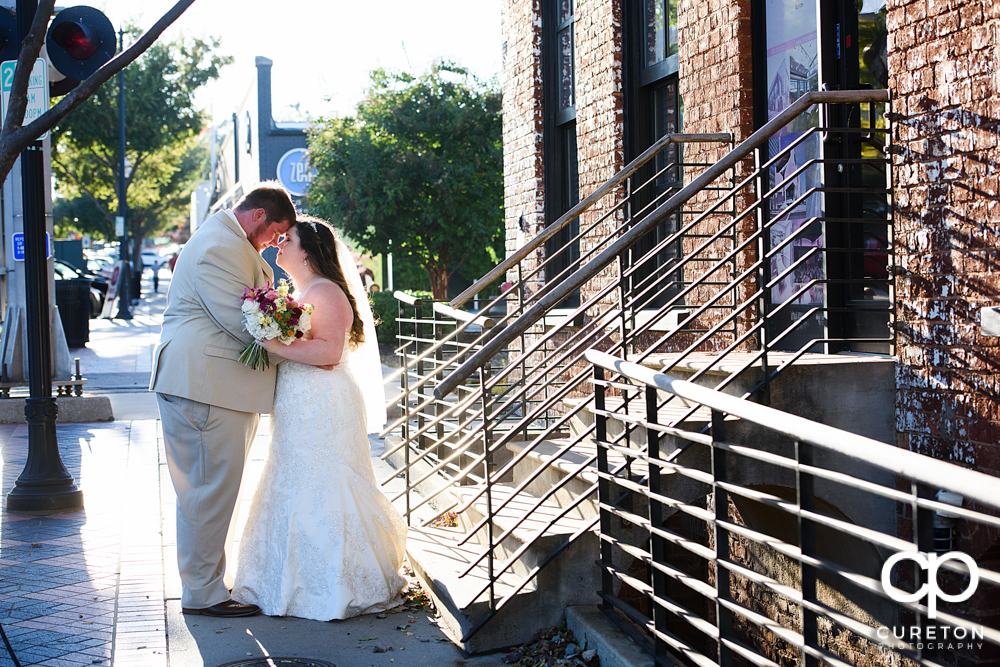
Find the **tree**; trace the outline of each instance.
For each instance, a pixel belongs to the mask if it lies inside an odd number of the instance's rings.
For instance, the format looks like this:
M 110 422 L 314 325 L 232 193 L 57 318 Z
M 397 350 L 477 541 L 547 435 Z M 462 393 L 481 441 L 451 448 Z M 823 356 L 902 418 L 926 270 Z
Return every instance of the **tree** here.
M 101 210 L 89 198 L 81 196 L 72 198 L 60 197 L 55 199 L 53 205 L 53 220 L 56 237 L 63 237 L 72 232 L 96 236 L 104 240 L 114 240 L 114 225 L 109 223 Z
M 142 240 L 186 220 L 189 212 L 191 190 L 203 176 L 208 164 L 208 147 L 195 137 L 170 145 L 159 151 L 147 161 L 139 176 L 132 174 L 127 221 L 137 249 Z M 113 240 L 115 236 L 113 205 L 117 200 L 113 194 L 109 199 L 97 199 L 76 188 L 60 183 L 60 189 L 65 196 L 56 201 L 53 212 L 54 222 L 58 227 Z
M 207 168 L 207 149 L 196 137 L 204 125 L 203 115 L 194 106 L 193 97 L 198 88 L 217 76 L 220 69 L 233 59 L 215 54 L 218 40 L 179 40 L 169 43 L 155 44 L 125 71 L 126 91 L 126 157 L 131 167 L 125 179 L 127 209 L 126 220 L 137 251 L 143 238 L 158 231 L 189 206 L 191 190 Z M 118 87 L 103 87 L 54 129 L 52 160 L 54 173 L 64 196 L 87 196 L 112 224 L 117 211 L 119 174 Z
M 22 126 L 27 106 L 27 90 L 30 74 L 45 38 L 48 24 L 53 12 L 55 0 L 40 0 L 28 34 L 22 42 L 13 78 L 7 116 L 0 131 L 0 183 L 5 180 L 20 153 L 85 101 L 109 79 L 130 64 L 151 46 L 168 26 L 172 24 L 195 0 L 180 0 L 147 31 L 127 49 L 117 55 L 48 110 L 26 126 Z
M 456 271 L 477 277 L 497 262 L 503 244 L 501 99 L 496 84 L 484 85 L 454 64 L 439 63 L 421 77 L 379 69 L 372 72 L 372 85 L 353 117 L 322 119 L 309 136 L 310 160 L 317 171 L 309 190 L 310 212 L 328 218 L 367 251 L 411 255 L 417 259 L 429 275 L 435 299 L 446 299 L 448 279 Z

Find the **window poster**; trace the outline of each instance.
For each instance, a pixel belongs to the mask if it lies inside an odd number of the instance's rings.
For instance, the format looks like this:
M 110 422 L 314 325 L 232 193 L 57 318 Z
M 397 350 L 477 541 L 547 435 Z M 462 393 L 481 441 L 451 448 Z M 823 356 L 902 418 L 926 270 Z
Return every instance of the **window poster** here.
M 796 299 L 799 304 L 823 303 L 823 285 L 811 281 L 823 279 L 823 257 L 820 251 L 809 252 L 822 245 L 822 227 L 818 220 L 822 213 L 822 196 L 817 190 L 821 186 L 822 168 L 811 161 L 820 159 L 820 133 L 808 131 L 819 126 L 819 108 L 814 105 L 769 140 L 770 159 L 774 161 L 770 169 L 770 180 L 773 193 L 770 198 L 771 226 L 771 279 L 779 281 L 772 287 L 772 303 L 782 304 L 801 289 L 808 288 Z M 818 89 L 818 41 L 816 3 L 808 0 L 766 0 L 768 120 L 772 119 L 807 92 Z

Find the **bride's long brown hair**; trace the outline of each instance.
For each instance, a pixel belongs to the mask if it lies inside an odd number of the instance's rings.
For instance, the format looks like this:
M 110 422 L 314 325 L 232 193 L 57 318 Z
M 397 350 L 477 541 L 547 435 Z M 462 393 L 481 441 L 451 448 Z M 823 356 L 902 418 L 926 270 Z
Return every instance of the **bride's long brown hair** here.
M 350 331 L 350 349 L 355 349 L 365 342 L 362 319 L 359 312 L 359 307 L 352 293 L 344 272 L 338 260 L 335 231 L 328 222 L 311 216 L 299 216 L 294 229 L 298 236 L 300 246 L 305 253 L 310 267 L 313 271 L 338 285 L 347 297 L 353 313 L 353 320 Z

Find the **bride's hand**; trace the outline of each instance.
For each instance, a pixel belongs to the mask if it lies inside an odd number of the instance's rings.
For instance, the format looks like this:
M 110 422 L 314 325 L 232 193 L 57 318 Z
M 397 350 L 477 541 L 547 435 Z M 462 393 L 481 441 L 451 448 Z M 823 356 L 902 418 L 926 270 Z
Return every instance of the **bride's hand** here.
M 285 346 L 276 339 L 265 340 L 257 339 L 257 344 L 261 347 L 265 349 L 268 353 L 280 355 L 282 350 Z

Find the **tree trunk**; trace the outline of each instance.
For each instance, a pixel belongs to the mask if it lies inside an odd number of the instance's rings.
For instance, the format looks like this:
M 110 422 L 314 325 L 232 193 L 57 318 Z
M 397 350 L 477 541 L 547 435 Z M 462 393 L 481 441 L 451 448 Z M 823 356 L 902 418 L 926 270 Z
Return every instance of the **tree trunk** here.
M 426 267 L 431 280 L 432 291 L 434 300 L 447 300 L 448 296 L 448 273 L 447 268 L 440 265 L 435 265 Z
M 130 249 L 130 260 L 135 271 L 141 271 L 142 263 L 141 255 L 143 238 L 134 236 L 132 238 L 132 246 Z

